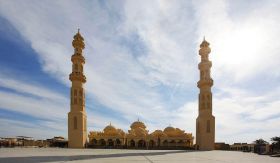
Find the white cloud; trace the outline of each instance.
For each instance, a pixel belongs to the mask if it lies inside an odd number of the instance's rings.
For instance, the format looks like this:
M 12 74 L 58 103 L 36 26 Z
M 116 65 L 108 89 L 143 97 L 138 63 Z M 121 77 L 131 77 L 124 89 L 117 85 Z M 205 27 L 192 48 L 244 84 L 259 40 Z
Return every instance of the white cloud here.
M 280 13 L 278 9 L 280 4 L 275 1 L 270 1 L 270 3 L 264 3 L 261 5 L 257 5 L 258 9 L 246 10 L 246 13 L 237 18 L 230 14 L 230 10 L 238 10 L 238 8 L 231 8 L 230 1 L 216 1 L 212 0 L 207 3 L 201 3 L 201 1 L 195 1 L 196 15 L 198 21 L 199 27 L 197 32 L 200 36 L 205 35 L 212 45 L 212 51 L 211 57 L 215 66 L 213 67 L 214 76 L 220 79 L 226 78 L 234 82 L 239 82 L 251 79 L 257 75 L 263 74 L 267 74 L 279 76 L 277 68 L 280 63 L 279 55 L 280 45 L 277 37 L 280 33 L 279 27 L 280 27 L 279 19 Z M 235 2 L 239 4 L 243 2 Z
M 228 96 L 220 97 L 215 96 L 213 101 L 214 115 L 216 116 L 217 140 L 222 141 L 231 142 L 231 143 L 240 141 L 249 142 L 249 143 L 261 137 L 269 141 L 271 137 L 280 133 L 276 126 L 277 126 L 279 119 L 280 112 L 278 108 L 279 104 L 279 99 L 270 97 L 279 97 L 279 91 L 271 92 L 264 94 L 260 94 L 252 93 L 248 91 L 240 90 L 237 88 L 225 88 L 221 91 L 228 93 Z
M 53 91 L 51 91 L 41 86 L 35 84 L 30 81 L 24 81 L 22 80 L 20 81 L 12 77 L 9 77 L 7 74 L 3 73 L 2 75 L 0 71 L 0 87 L 11 89 L 20 93 L 25 93 L 39 97 L 54 100 L 65 102 L 69 100 L 68 99 L 60 94 L 57 93 Z

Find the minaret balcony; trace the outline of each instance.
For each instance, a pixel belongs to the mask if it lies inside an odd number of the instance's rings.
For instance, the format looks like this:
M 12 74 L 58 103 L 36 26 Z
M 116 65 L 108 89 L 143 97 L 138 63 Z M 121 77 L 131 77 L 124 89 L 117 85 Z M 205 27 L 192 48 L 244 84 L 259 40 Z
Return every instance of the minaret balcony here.
M 211 79 L 203 79 L 205 80 L 201 80 L 197 82 L 197 87 L 200 88 L 206 86 L 210 87 L 213 86 L 213 80 Z
M 86 82 L 86 78 L 84 74 L 79 72 L 73 72 L 69 75 L 69 79 L 72 81 L 80 81 L 84 83 Z
M 198 65 L 198 69 L 200 70 L 204 69 L 208 69 L 212 67 L 212 62 L 210 61 L 206 61 L 208 62 L 200 62 Z
M 72 62 L 77 61 L 81 61 L 79 62 L 85 63 L 85 58 L 81 55 L 77 54 L 73 54 L 75 55 L 72 55 L 71 60 Z

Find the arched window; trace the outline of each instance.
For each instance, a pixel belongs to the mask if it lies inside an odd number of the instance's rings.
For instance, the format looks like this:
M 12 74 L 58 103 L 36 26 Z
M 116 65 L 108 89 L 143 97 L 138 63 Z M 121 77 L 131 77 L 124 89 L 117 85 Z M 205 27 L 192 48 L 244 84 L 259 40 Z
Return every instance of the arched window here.
M 74 89 L 74 96 L 77 96 L 77 91 L 78 90 Z
M 77 129 L 77 117 L 75 115 L 74 120 L 74 129 Z
M 199 122 L 197 122 L 197 132 L 200 133 L 200 129 Z
M 207 120 L 207 131 L 205 132 L 210 133 L 210 120 Z
M 200 78 L 203 79 L 204 77 L 204 72 L 202 70 L 200 74 L 201 75 Z
M 135 147 L 135 141 L 134 140 L 130 140 L 130 147 Z
M 84 118 L 84 131 L 88 130 L 87 129 L 87 125 L 86 118 Z

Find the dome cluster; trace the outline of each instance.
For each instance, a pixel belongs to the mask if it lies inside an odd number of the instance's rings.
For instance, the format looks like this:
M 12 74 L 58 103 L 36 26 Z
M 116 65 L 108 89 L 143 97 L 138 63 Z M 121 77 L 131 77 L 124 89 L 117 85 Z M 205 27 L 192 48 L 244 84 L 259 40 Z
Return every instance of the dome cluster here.
M 125 145 L 129 147 L 143 147 L 150 146 L 155 147 L 156 144 L 159 144 L 156 146 L 165 146 L 169 147 L 173 145 L 177 147 L 180 146 L 190 147 L 193 142 L 193 137 L 191 133 L 185 133 L 185 131 L 178 128 L 175 128 L 170 126 L 166 127 L 163 131 L 161 130 L 156 130 L 151 133 L 146 129 L 146 125 L 141 121 L 137 120 L 130 125 L 130 129 L 127 134 L 123 130 L 115 128 L 111 123 L 104 128 L 102 132 L 90 132 L 89 138 L 92 143 L 96 145 L 112 144 L 116 143 Z

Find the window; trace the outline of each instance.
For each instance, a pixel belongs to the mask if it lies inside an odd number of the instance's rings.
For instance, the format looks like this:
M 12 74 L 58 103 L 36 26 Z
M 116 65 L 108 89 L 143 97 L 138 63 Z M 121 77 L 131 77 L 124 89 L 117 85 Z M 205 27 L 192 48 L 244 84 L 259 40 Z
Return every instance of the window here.
M 83 94 L 81 89 L 79 92 L 79 96 L 82 96 Z
M 200 79 L 203 79 L 204 75 L 204 72 L 202 70 L 200 74 Z
M 210 133 L 210 120 L 207 120 L 207 131 L 205 132 Z
M 77 129 L 77 117 L 75 115 L 74 120 L 74 129 Z
M 78 72 L 78 65 L 76 63 L 74 67 L 76 72 L 77 70 Z
M 200 133 L 200 129 L 199 122 L 197 122 L 197 132 Z
M 78 90 L 74 89 L 74 96 L 77 96 L 77 91 Z
M 77 98 L 74 98 L 74 104 L 77 104 Z
M 208 102 L 207 104 L 207 108 L 210 109 L 210 103 Z
M 87 127 L 86 124 L 87 126 L 86 122 L 86 118 L 84 118 L 84 130 L 85 132 Z

